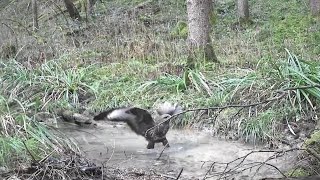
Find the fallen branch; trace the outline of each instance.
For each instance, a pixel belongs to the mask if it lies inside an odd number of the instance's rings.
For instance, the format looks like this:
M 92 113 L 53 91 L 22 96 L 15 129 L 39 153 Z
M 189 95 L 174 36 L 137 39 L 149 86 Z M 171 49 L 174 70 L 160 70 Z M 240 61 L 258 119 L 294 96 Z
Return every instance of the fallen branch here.
M 80 126 L 84 124 L 90 124 L 95 125 L 95 123 L 92 117 L 85 116 L 85 115 L 73 112 L 69 110 L 59 110 L 57 113 L 58 115 L 62 117 L 65 121 L 74 123 L 80 125 Z
M 212 107 L 204 108 L 199 108 L 186 110 L 180 113 L 178 113 L 174 115 L 165 121 L 161 122 L 160 124 L 170 120 L 175 117 L 180 116 L 178 115 L 184 114 L 188 112 L 206 110 L 223 110 L 229 108 L 241 108 L 252 107 L 278 100 L 284 97 L 287 93 L 286 91 L 288 91 L 300 89 L 319 88 L 320 88 L 320 84 L 316 84 L 314 85 L 306 86 L 292 87 L 286 88 L 275 92 L 280 93 L 280 95 L 272 98 L 267 99 L 261 102 L 258 102 L 244 105 L 238 104 L 229 105 L 223 106 Z
M 257 106 L 263 104 L 273 101 L 278 100 L 284 97 L 286 94 L 284 91 L 281 95 L 276 97 L 265 100 L 261 102 L 258 102 L 250 104 L 243 105 L 239 104 L 232 105 L 220 106 L 215 107 L 201 108 L 192 109 L 186 110 L 180 113 L 178 113 L 174 115 L 169 119 L 167 121 L 175 117 L 185 113 L 193 111 L 208 110 L 221 110 L 229 108 L 241 108 Z
M 176 179 L 177 180 L 179 179 L 183 171 L 183 168 L 182 168 L 179 173 Z
M 171 116 L 171 117 L 166 120 L 161 122 L 155 126 L 150 128 L 146 131 L 146 135 L 148 131 L 153 129 L 162 124 L 182 114 L 184 114 L 188 112 L 198 111 L 205 110 L 221 110 L 219 111 L 229 108 L 242 108 L 258 106 L 259 105 L 268 103 L 274 101 L 278 100 L 284 97 L 287 93 L 283 91 L 280 92 L 282 93 L 278 96 L 271 98 L 265 100 L 261 102 L 259 102 L 248 104 L 243 105 L 239 104 L 228 105 L 224 106 L 219 106 L 213 107 L 201 108 L 189 109 L 176 114 Z
M 315 88 L 320 88 L 320 84 L 315 84 L 315 85 L 301 86 L 295 87 L 291 87 L 283 89 L 277 92 L 289 91 L 292 90 L 306 89 Z
M 219 180 L 220 179 L 227 179 L 234 175 L 257 167 L 256 172 L 254 175 L 255 176 L 262 166 L 269 166 L 273 168 L 279 172 L 286 179 L 286 175 L 277 167 L 269 162 L 269 161 L 277 158 L 282 156 L 286 153 L 296 151 L 305 151 L 314 156 L 314 155 L 311 151 L 311 154 L 308 149 L 298 148 L 291 148 L 293 149 L 283 150 L 264 150 L 252 151 L 243 156 L 242 156 L 231 161 L 226 163 L 213 162 L 210 166 L 203 179 L 211 178 L 217 176 Z M 263 162 L 255 162 L 245 163 L 245 160 L 251 155 L 255 153 L 271 153 L 273 152 L 273 154 Z M 212 174 L 210 174 L 215 165 L 221 165 L 225 166 L 223 170 L 219 172 L 216 172 Z
M 313 149 L 311 148 L 307 148 L 306 151 L 311 155 L 314 157 L 320 162 L 320 157 L 318 153 Z
M 159 176 L 160 176 L 172 179 L 176 179 L 176 177 L 164 174 L 156 172 L 153 170 L 152 171 L 153 173 Z

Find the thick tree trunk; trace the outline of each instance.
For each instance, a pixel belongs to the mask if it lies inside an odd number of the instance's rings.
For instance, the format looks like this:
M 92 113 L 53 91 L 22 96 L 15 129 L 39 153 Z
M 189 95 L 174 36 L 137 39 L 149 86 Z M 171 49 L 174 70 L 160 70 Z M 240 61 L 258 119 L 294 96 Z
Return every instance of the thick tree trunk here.
M 310 6 L 311 14 L 315 16 L 320 14 L 320 0 L 310 0 L 309 2 Z
M 249 11 L 248 0 L 237 0 L 237 10 L 239 19 L 242 20 L 247 21 L 249 18 Z
M 80 22 L 81 18 L 81 17 L 77 9 L 74 4 L 73 4 L 71 0 L 64 0 L 65 5 L 68 12 L 70 16 L 73 20 L 79 20 Z
M 39 29 L 38 20 L 38 13 L 37 0 L 32 0 L 32 4 L 33 18 L 33 30 L 36 31 Z
M 205 55 L 206 59 L 210 59 L 214 61 L 217 61 L 213 48 L 211 44 L 210 34 L 211 30 L 210 17 L 211 17 L 213 8 L 211 0 L 187 0 L 187 4 L 188 24 L 188 44 L 192 53 L 193 53 L 195 48 L 200 48 L 204 50 Z

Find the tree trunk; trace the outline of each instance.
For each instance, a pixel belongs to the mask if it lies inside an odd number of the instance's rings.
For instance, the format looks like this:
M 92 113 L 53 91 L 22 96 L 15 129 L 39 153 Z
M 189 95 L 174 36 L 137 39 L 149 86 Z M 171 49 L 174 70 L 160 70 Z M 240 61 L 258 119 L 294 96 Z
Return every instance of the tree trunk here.
M 97 0 L 87 0 L 87 12 L 88 16 L 91 16 L 93 13 L 93 7 L 95 4 Z
M 190 63 L 193 63 L 194 59 L 195 58 L 191 57 L 196 47 L 196 49 L 200 48 L 200 50 L 204 50 L 206 60 L 210 59 L 217 62 L 217 58 L 214 52 L 213 48 L 211 44 L 210 34 L 211 30 L 210 17 L 212 13 L 213 8 L 211 0 L 187 0 L 188 27 L 188 45 L 190 49 L 189 60 Z
M 70 16 L 73 20 L 79 20 L 80 22 L 81 18 L 80 15 L 77 9 L 74 4 L 73 4 L 71 0 L 64 0 L 65 5 L 68 12 Z
M 311 14 L 315 16 L 320 14 L 320 0 L 310 0 L 309 2 L 310 6 Z
M 248 0 L 237 0 L 237 10 L 239 19 L 242 20 L 247 21 L 249 18 L 249 13 Z
M 33 18 L 33 31 L 37 31 L 39 29 L 38 20 L 38 13 L 37 0 L 32 0 L 32 4 Z

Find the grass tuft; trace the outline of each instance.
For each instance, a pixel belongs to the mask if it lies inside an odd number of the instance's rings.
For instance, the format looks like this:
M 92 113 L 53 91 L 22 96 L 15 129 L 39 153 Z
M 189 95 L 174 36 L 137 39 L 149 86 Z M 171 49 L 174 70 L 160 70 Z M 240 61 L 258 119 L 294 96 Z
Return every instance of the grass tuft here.
M 309 109 L 314 110 L 316 103 L 320 101 L 320 88 L 315 86 L 320 86 L 320 64 L 317 62 L 309 62 L 298 59 L 298 57 L 290 52 L 290 51 L 286 49 L 289 57 L 286 63 L 284 63 L 276 68 L 278 72 L 278 76 L 279 80 L 287 83 L 282 83 L 282 88 L 297 88 L 297 89 L 290 91 L 290 95 L 289 100 L 293 107 L 298 109 L 302 114 L 305 109 Z M 304 87 L 306 86 L 310 86 L 310 88 L 298 88 L 300 87 Z

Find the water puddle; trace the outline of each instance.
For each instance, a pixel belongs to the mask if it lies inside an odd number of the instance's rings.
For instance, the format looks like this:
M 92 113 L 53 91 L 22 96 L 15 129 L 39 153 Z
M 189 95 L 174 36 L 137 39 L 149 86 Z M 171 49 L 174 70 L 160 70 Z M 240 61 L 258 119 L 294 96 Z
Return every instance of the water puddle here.
M 171 145 L 162 152 L 163 148 L 162 143 L 156 144 L 155 149 L 146 149 L 147 141 L 141 136 L 136 135 L 124 124 L 116 124 L 109 122 L 99 122 L 97 127 L 88 129 L 68 128 L 63 129 L 64 132 L 76 140 L 89 159 L 91 159 L 97 164 L 122 168 L 127 169 L 135 168 L 148 170 L 153 169 L 155 172 L 175 176 L 183 169 L 180 179 L 203 179 L 213 162 L 228 162 L 245 155 L 255 149 L 251 146 L 245 145 L 239 142 L 226 141 L 221 139 L 214 138 L 208 133 L 189 130 L 176 130 L 170 129 L 166 137 Z M 251 179 L 255 175 L 253 179 L 257 179 L 263 177 L 281 177 L 278 171 L 270 166 L 264 166 L 260 168 L 258 173 L 255 172 L 257 167 L 236 175 L 236 179 Z M 263 162 L 273 154 L 271 153 L 254 153 L 247 157 L 245 163 Z M 292 159 L 289 154 L 268 162 L 282 169 L 286 168 Z M 213 173 L 222 171 L 223 167 L 216 166 L 212 169 L 212 173 L 207 175 L 211 179 L 218 179 L 218 176 L 211 177 Z

